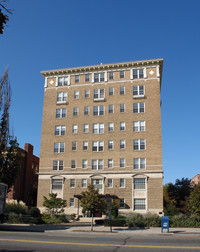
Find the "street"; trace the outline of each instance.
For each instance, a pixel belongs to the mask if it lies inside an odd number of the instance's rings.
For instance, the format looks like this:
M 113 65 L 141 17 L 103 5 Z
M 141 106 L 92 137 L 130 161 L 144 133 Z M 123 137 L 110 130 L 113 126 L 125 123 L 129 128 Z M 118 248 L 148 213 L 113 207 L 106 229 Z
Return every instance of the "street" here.
M 31 252 L 40 251 L 111 251 L 115 252 L 126 251 L 146 251 L 150 252 L 155 251 L 200 251 L 200 235 L 192 234 L 162 234 L 142 235 L 131 233 L 124 234 L 118 233 L 105 233 L 101 232 L 97 233 L 93 232 L 69 232 L 57 230 L 58 231 L 38 232 L 22 232 L 4 231 L 0 231 L 0 252 L 15 251 Z

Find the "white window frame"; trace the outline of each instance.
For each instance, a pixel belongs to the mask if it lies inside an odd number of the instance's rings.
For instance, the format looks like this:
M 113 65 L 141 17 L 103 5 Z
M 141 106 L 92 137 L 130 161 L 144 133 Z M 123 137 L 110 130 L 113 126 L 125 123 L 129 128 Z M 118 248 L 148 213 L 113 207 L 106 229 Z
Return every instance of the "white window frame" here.
M 135 151 L 137 151 L 142 150 L 140 151 L 145 150 L 146 150 L 146 140 L 144 139 L 134 139 L 133 142 L 133 150 Z M 137 149 L 136 147 L 137 145 Z
M 126 140 L 122 139 L 120 141 L 120 150 L 122 150 L 126 149 Z
M 63 180 L 61 179 L 52 179 L 51 182 L 51 192 L 56 191 L 62 191 L 63 189 Z
M 120 104 L 120 113 L 125 113 L 125 104 Z M 122 107 L 123 105 L 123 109 Z
M 76 90 L 74 92 L 74 99 L 79 99 L 79 92 L 80 91 Z
M 70 198 L 70 205 L 69 203 L 70 207 L 75 207 L 75 198 Z
M 126 186 L 126 182 L 125 178 L 120 178 L 120 186 L 118 187 L 123 188 L 127 187 Z M 122 183 L 122 181 L 123 181 L 123 182 Z
M 77 124 L 73 124 L 72 127 L 72 132 L 73 134 L 77 134 L 78 132 L 78 125 Z
M 120 209 L 124 209 L 125 207 L 125 199 L 124 198 L 120 198 L 119 201 L 119 207 Z M 123 205 L 122 207 L 122 203 L 123 201 Z
M 82 161 L 82 169 L 87 169 L 88 167 L 88 160 L 84 159 Z M 86 167 L 85 168 L 85 166 L 86 166 Z
M 140 113 L 145 113 L 145 103 L 133 103 L 133 113 L 137 113 L 135 114 Z
M 104 141 L 93 141 L 92 144 L 92 151 L 95 152 L 103 152 L 104 150 Z
M 56 142 L 58 143 L 54 143 L 54 153 L 64 153 L 65 151 L 65 143 L 63 142 Z M 57 144 L 57 148 L 56 146 Z M 58 151 L 55 151 L 56 150 Z
M 109 90 L 109 96 L 114 96 L 114 87 L 110 87 Z
M 142 169 L 142 170 L 146 169 L 146 158 L 134 158 L 133 161 L 133 168 L 134 170 L 138 170 Z
M 84 115 L 89 115 L 89 106 L 84 106 Z
M 64 167 L 64 161 L 62 160 L 53 160 L 53 171 L 63 171 Z
M 137 69 L 132 69 L 132 73 L 133 79 L 139 79 L 144 78 L 144 68 L 135 68 Z
M 104 182 L 103 184 L 103 179 L 92 179 L 91 182 L 94 186 L 94 189 L 98 190 L 97 189 L 101 191 L 103 190 Z
M 72 145 L 72 151 L 77 151 L 77 142 L 74 142 L 73 140 Z
M 125 95 L 125 86 L 120 86 L 120 95 Z
M 126 78 L 125 77 L 125 71 L 120 71 L 120 79 Z
M 70 80 L 69 76 L 61 76 L 57 78 L 57 86 L 63 86 L 70 85 Z
M 90 97 L 90 90 L 89 89 L 85 89 L 85 96 L 84 94 L 85 99 L 91 98 Z
M 93 123 L 93 134 L 104 134 L 104 123 Z
M 108 159 L 108 167 L 109 169 L 113 168 L 113 159 Z
M 109 188 L 113 188 L 113 179 L 109 178 L 107 180 L 107 187 Z
M 67 109 L 66 108 L 62 108 L 60 109 L 56 109 L 56 118 L 58 119 L 62 118 L 66 118 L 67 113 Z M 63 113 L 64 112 L 66 113 Z
M 133 180 L 134 190 L 146 190 L 146 179 L 144 178 L 134 178 Z
M 74 107 L 73 110 L 73 116 L 78 116 L 79 109 L 77 108 L 79 107 Z
M 85 74 L 85 82 L 90 82 L 90 74 Z
M 87 179 L 82 179 L 81 182 L 81 187 L 83 188 L 87 188 Z
M 92 159 L 92 170 L 103 170 L 104 168 L 104 160 L 102 159 Z
M 88 149 L 88 141 L 83 141 L 83 151 L 87 151 Z
M 113 150 L 114 148 L 114 141 L 112 140 L 108 140 L 108 150 Z
M 113 132 L 114 130 L 114 122 L 108 122 L 108 132 Z M 112 124 L 112 128 L 111 126 Z M 112 130 L 111 131 L 111 129 L 112 129 Z
M 75 83 L 79 83 L 80 81 L 80 75 L 75 75 Z
M 125 168 L 126 163 L 126 159 L 124 158 L 120 158 L 120 168 Z
M 93 106 L 93 116 L 104 116 L 105 112 L 105 110 L 104 106 Z
M 76 160 L 71 160 L 71 169 L 76 169 Z M 75 167 L 72 167 L 73 166 Z
M 125 131 L 126 129 L 126 123 L 124 122 L 120 122 L 120 131 Z
M 100 88 L 98 89 L 94 89 L 94 98 L 93 96 L 94 100 L 95 101 L 101 101 L 105 99 L 105 89 L 104 88 Z
M 109 72 L 109 80 L 113 80 L 114 78 L 114 72 Z
M 55 136 L 61 136 L 65 135 L 66 130 L 66 126 L 62 125 L 59 125 L 55 126 Z
M 102 73 L 94 73 L 94 82 L 104 82 L 105 80 L 105 72 L 100 72 Z
M 133 97 L 140 97 L 138 98 L 144 97 L 145 93 L 145 90 L 144 85 L 134 85 L 133 88 Z
M 84 124 L 83 127 L 83 133 L 89 133 L 89 124 Z
M 146 198 L 135 198 L 133 204 L 133 209 L 137 211 L 144 210 L 146 210 Z M 137 200 L 137 205 L 136 203 Z
M 74 179 L 70 179 L 70 188 L 75 188 L 76 186 L 76 180 Z
M 144 132 L 146 129 L 145 125 L 145 121 L 134 121 L 133 124 L 133 132 Z
M 113 104 L 109 104 L 108 107 L 108 112 L 109 114 L 113 114 L 114 112 L 114 105 Z
M 66 104 L 67 102 L 67 96 L 68 96 L 67 92 L 57 92 L 57 104 Z

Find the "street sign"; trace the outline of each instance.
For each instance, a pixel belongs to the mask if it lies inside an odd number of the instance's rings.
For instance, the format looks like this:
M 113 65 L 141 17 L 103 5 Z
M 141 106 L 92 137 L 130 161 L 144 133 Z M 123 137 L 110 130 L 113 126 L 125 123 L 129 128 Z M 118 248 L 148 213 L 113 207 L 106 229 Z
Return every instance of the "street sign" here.
M 169 216 L 162 216 L 161 221 L 161 230 L 163 233 L 163 229 L 167 229 L 167 230 L 169 234 Z

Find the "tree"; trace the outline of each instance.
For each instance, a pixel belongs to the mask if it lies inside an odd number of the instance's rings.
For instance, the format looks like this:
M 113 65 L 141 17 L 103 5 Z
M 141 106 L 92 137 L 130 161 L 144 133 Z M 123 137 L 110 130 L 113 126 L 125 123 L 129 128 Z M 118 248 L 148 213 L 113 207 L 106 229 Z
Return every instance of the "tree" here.
M 7 1 L 8 0 L 1 0 L 0 3 L 0 7 L 3 7 L 0 10 L 0 34 L 3 34 L 4 28 L 4 26 L 9 20 L 8 14 L 7 16 L 5 13 L 2 13 L 2 9 L 5 11 L 6 11 L 6 13 L 12 14 L 12 11 L 7 9 L 5 5 L 6 5 Z
M 10 135 L 9 122 L 9 111 L 11 99 L 11 92 L 9 83 L 8 78 L 8 69 L 6 69 L 6 70 L 3 77 L 0 81 L 0 115 L 1 119 L 0 124 L 0 182 L 7 184 L 9 189 L 14 183 L 17 175 L 18 175 L 20 166 L 20 161 L 21 157 L 18 146 L 17 140 L 14 136 Z
M 47 208 L 48 211 L 51 216 L 52 219 L 54 219 L 56 214 L 60 214 L 64 212 L 64 207 L 66 207 L 66 200 L 65 200 L 58 198 L 57 199 L 57 194 L 51 193 L 49 195 L 49 200 L 47 197 L 43 196 L 44 202 L 43 201 L 43 206 Z
M 200 215 L 200 184 L 197 184 L 193 189 L 191 192 L 189 201 L 188 208 L 190 212 L 190 213 Z
M 87 186 L 87 191 L 81 193 L 81 207 L 83 208 L 83 212 L 85 212 L 87 211 L 91 213 L 92 219 L 91 226 L 91 230 L 93 230 L 93 217 L 95 212 L 105 212 L 107 207 L 106 203 L 105 198 L 103 198 L 101 194 L 99 194 L 98 190 L 96 190 L 94 189 L 94 185 L 91 184 Z

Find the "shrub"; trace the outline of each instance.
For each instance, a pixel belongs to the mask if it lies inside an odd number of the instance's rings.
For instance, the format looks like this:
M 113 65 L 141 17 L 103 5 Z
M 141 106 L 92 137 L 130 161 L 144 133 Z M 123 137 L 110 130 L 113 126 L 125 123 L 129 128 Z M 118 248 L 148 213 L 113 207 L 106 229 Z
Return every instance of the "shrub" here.
M 115 218 L 117 218 L 118 214 L 118 207 L 117 203 L 113 201 L 111 204 L 111 215 Z
M 26 214 L 27 210 L 27 209 L 24 205 L 17 203 L 13 202 L 15 203 L 7 203 L 5 207 L 5 213 L 8 214 L 12 212 L 12 213 L 21 214 Z
M 161 218 L 160 216 L 156 214 L 149 213 L 144 216 L 145 222 L 145 226 L 150 227 L 160 227 L 161 225 Z
M 40 210 L 36 207 L 32 207 L 28 210 L 28 214 L 32 216 L 32 217 L 36 217 L 40 218 L 41 216 Z
M 57 221 L 60 221 L 60 223 L 68 223 L 69 221 L 66 214 L 61 214 L 63 215 L 56 215 L 55 218 Z
M 112 220 L 111 221 L 111 225 L 113 226 L 126 226 L 126 220 L 124 219 L 114 219 Z M 110 225 L 110 221 L 107 219 L 104 220 L 104 225 L 107 226 L 109 226 Z
M 11 213 L 8 213 L 8 218 L 7 222 L 10 223 L 22 223 L 23 222 L 21 217 L 22 216 L 13 212 L 9 212 Z
M 189 217 L 185 215 L 181 214 L 173 216 L 170 219 L 170 227 L 187 227 L 200 228 L 200 217 L 196 216 L 191 216 Z
M 74 213 L 72 214 L 70 214 L 70 218 L 71 220 L 75 220 L 76 216 L 76 214 Z
M 143 216 L 144 215 L 133 213 L 131 213 L 127 216 L 126 223 L 128 226 L 129 227 L 145 227 L 145 220 Z

